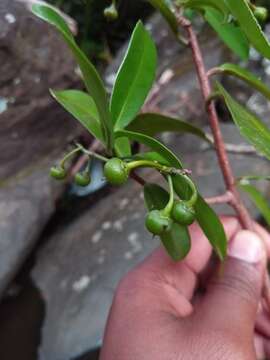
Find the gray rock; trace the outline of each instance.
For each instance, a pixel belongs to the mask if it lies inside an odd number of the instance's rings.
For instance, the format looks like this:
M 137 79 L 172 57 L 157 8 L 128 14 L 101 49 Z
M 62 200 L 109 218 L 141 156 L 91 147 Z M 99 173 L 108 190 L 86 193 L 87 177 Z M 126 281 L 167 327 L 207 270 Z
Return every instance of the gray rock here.
M 151 238 L 144 228 L 144 207 L 141 188 L 131 181 L 128 185 L 104 199 L 85 213 L 77 220 L 67 226 L 49 239 L 47 244 L 39 254 L 36 266 L 33 272 L 33 279 L 43 295 L 46 302 L 46 317 L 43 330 L 42 343 L 40 349 L 40 360 L 68 360 L 88 351 L 101 341 L 105 323 L 115 288 L 120 278 L 152 251 L 159 243 L 157 239 Z M 166 137 L 168 144 L 182 159 L 186 167 L 192 169 L 194 177 L 202 194 L 206 196 L 211 196 L 219 194 L 224 191 L 224 187 L 218 166 L 215 153 L 211 150 L 206 150 L 202 142 L 193 137 L 187 136 L 182 137 L 173 135 Z M 263 174 L 269 173 L 269 164 L 264 160 L 257 157 L 246 157 L 239 154 L 230 156 L 235 171 L 238 176 L 248 173 Z M 243 142 L 233 125 L 224 125 L 222 129 L 226 140 L 238 144 Z M 158 182 L 162 180 L 159 174 L 151 172 L 142 174 L 153 182 Z M 221 212 L 232 213 L 230 209 L 222 207 Z M 249 209 L 254 212 L 254 207 L 248 202 Z
M 1 70 L 0 89 L 0 113 L 1 119 L 0 142 L 0 233 L 0 297 L 33 246 L 44 225 L 54 211 L 54 199 L 60 188 L 53 187 L 47 175 L 48 169 L 62 154 L 67 145 L 81 130 L 65 111 L 60 108 L 49 95 L 48 88 L 64 88 L 74 85 L 77 81 L 72 58 L 62 40 L 53 29 L 31 15 L 22 4 L 15 1 L 1 0 L 0 7 L 0 66 Z

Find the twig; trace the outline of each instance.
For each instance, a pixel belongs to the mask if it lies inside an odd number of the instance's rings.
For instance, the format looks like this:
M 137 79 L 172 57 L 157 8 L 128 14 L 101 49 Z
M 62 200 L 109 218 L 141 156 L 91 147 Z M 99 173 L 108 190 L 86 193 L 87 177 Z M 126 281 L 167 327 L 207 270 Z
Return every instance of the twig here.
M 131 178 L 135 181 L 142 186 L 144 186 L 146 183 L 146 181 L 135 172 L 133 170 L 130 175 Z
M 232 193 L 229 191 L 228 191 L 224 194 L 219 196 L 208 198 L 205 199 L 206 202 L 211 205 L 218 204 L 230 204 L 232 203 L 234 198 Z
M 69 172 L 68 181 L 75 176 L 76 173 L 80 171 L 82 167 L 86 164 L 89 159 L 89 157 L 85 154 L 81 156 L 80 156 L 76 163 L 71 167 Z M 89 146 L 88 150 L 92 152 L 97 151 L 98 151 L 101 145 L 99 141 L 98 140 L 94 140 L 92 144 Z
M 205 107 L 208 114 L 210 124 L 214 138 L 215 148 L 218 158 L 221 170 L 222 171 L 227 190 L 231 192 L 234 198 L 233 204 L 232 204 L 236 212 L 243 227 L 247 229 L 253 229 L 253 222 L 247 210 L 243 204 L 239 194 L 235 186 L 235 179 L 228 158 L 222 134 L 220 129 L 219 122 L 214 103 L 212 101 Z M 188 35 L 190 48 L 191 48 L 194 61 L 203 97 L 205 102 L 210 98 L 212 91 L 200 48 L 197 37 L 192 27 L 191 22 L 182 16 L 178 16 L 179 23 L 186 31 Z
M 213 100 L 207 104 L 206 109 L 208 116 L 214 139 L 215 147 L 223 177 L 226 185 L 227 191 L 231 192 L 233 199 L 231 203 L 235 210 L 239 218 L 240 222 L 244 229 L 254 230 L 254 225 L 249 213 L 244 205 L 236 188 L 236 183 L 228 157 L 219 124 L 219 121 Z M 178 16 L 179 23 L 186 31 L 188 35 L 190 48 L 191 48 L 196 69 L 204 101 L 206 102 L 212 92 L 208 75 L 212 75 L 214 71 L 207 73 L 202 54 L 197 37 L 193 29 L 191 22 L 182 16 Z M 268 311 L 270 311 L 270 282 L 268 273 L 266 272 L 265 282 L 264 283 L 263 294 Z

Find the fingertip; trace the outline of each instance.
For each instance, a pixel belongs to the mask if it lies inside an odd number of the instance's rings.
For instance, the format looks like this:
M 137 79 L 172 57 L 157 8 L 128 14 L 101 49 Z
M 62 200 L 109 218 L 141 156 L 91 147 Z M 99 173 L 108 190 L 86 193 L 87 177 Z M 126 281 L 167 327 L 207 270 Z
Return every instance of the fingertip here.
M 221 216 L 220 218 L 227 236 L 229 239 L 234 236 L 241 227 L 238 219 L 236 218 L 238 217 L 230 216 Z
M 265 251 L 265 247 L 262 240 L 256 233 L 246 230 L 240 230 L 234 237 L 230 243 L 228 249 L 228 254 L 229 256 L 239 260 L 244 261 L 251 264 L 256 264 L 262 262 L 266 257 Z

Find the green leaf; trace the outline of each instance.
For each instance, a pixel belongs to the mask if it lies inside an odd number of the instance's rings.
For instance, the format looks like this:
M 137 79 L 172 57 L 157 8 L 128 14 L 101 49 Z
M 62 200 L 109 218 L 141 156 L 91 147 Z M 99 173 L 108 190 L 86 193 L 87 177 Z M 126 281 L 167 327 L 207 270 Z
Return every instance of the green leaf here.
M 130 143 L 128 139 L 129 138 L 123 137 L 121 138 L 117 138 L 115 141 L 115 149 L 117 156 L 122 157 L 127 157 L 131 156 L 131 148 Z
M 99 112 L 99 116 L 102 126 L 103 134 L 108 148 L 111 149 L 113 145 L 113 138 L 112 127 L 108 103 L 106 91 L 102 81 L 94 66 L 76 44 L 71 32 L 64 20 L 55 10 L 48 6 L 41 4 L 34 4 L 32 7 L 32 12 L 40 18 L 56 27 L 61 34 L 71 50 L 81 70 L 86 88 L 93 99 Z
M 182 0 L 181 3 L 186 8 L 202 10 L 206 10 L 208 8 L 212 8 L 218 11 L 223 17 L 223 21 L 227 21 L 226 20 L 229 15 L 229 10 L 224 0 Z
M 163 132 L 168 132 L 189 133 L 197 136 L 208 142 L 210 142 L 205 133 L 199 128 L 189 123 L 182 120 L 159 114 L 151 113 L 145 113 L 137 116 L 131 123 L 128 127 L 128 130 L 142 133 L 146 135 L 153 136 Z
M 232 23 L 228 23 L 224 22 L 224 18 L 219 12 L 214 9 L 207 8 L 204 16 L 206 20 L 212 27 L 217 33 L 226 45 L 237 55 L 243 60 L 247 60 L 249 56 L 249 44 L 245 35 L 241 29 L 237 26 Z
M 259 79 L 250 72 L 247 70 L 239 66 L 234 64 L 226 63 L 217 68 L 225 74 L 228 74 L 238 78 L 242 80 L 253 87 L 255 89 L 262 93 L 264 96 L 270 100 L 270 90 L 268 86 L 267 86 Z
M 265 198 L 261 192 L 254 186 L 250 184 L 244 182 L 240 182 L 238 186 L 244 191 L 248 194 L 252 201 L 254 203 L 261 213 L 269 226 L 270 226 L 270 212 L 269 201 L 265 199 Z
M 219 218 L 212 208 L 207 204 L 203 198 L 199 195 L 196 203 L 194 207 L 196 215 L 196 219 L 201 228 L 216 252 L 220 259 L 222 260 L 226 257 L 227 251 L 227 240 L 224 228 Z
M 247 0 L 225 0 L 230 10 L 233 15 L 237 20 L 241 28 L 246 35 L 248 39 L 255 49 L 261 53 L 266 58 L 270 59 L 270 44 L 262 30 L 259 23 L 255 17 L 249 5 L 248 4 Z
M 177 20 L 174 14 L 166 3 L 166 1 L 164 0 L 148 0 L 152 6 L 158 10 L 162 15 L 169 25 L 173 32 L 177 35 L 179 30 L 179 28 Z
M 141 153 L 135 154 L 132 158 L 132 159 L 137 160 L 146 160 L 155 161 L 161 164 L 169 167 L 170 165 L 170 164 L 163 156 L 156 152 L 143 152 L 145 153 Z
M 239 181 L 248 181 L 253 180 L 258 181 L 263 180 L 270 181 L 270 175 L 258 175 L 260 176 L 256 175 L 248 175 L 244 176 L 243 175 L 240 179 L 239 177 Z
M 158 185 L 150 183 L 147 183 L 144 187 L 144 199 L 146 207 L 149 211 L 154 210 L 161 210 L 165 208 L 169 200 L 169 194 L 165 189 Z
M 198 195 L 198 199 L 194 206 L 195 211 L 196 215 L 196 219 L 202 230 L 209 241 L 218 255 L 222 260 L 226 257 L 227 247 L 227 241 L 225 231 L 223 226 L 217 215 L 211 207 L 204 200 L 201 195 Z M 181 199 L 186 200 L 190 199 L 191 193 L 191 189 L 181 176 L 175 175 L 177 176 L 173 176 L 173 183 L 174 189 L 176 193 Z
M 117 75 L 112 94 L 110 107 L 115 128 L 117 130 L 125 128 L 140 110 L 154 82 L 157 63 L 157 55 L 155 45 L 149 34 L 145 29 L 142 23 L 138 22 L 133 32 L 128 50 Z
M 182 226 L 174 223 L 171 229 L 167 232 L 161 236 L 161 240 L 166 250 L 173 260 L 178 261 L 182 259 L 187 255 L 190 250 L 191 246 L 190 236 L 187 227 Z M 146 206 L 149 211 L 157 209 L 158 210 L 164 209 L 167 204 L 169 200 L 169 193 L 165 189 L 158 185 L 149 183 L 144 186 L 144 197 Z
M 95 137 L 103 143 L 104 143 L 104 140 L 100 123 L 98 111 L 94 102 L 92 98 L 87 94 L 81 91 L 75 90 L 55 91 L 51 90 L 50 92 L 55 99 L 70 113 Z
M 131 140 L 136 141 L 147 146 L 156 152 L 157 152 L 169 162 L 171 166 L 179 169 L 183 169 L 182 164 L 175 154 L 159 141 L 153 138 L 143 134 L 124 130 L 119 131 L 115 132 L 115 138 L 123 137 L 127 137 Z
M 242 136 L 246 138 L 256 149 L 270 160 L 270 131 L 266 125 L 254 114 L 246 109 L 232 98 L 228 93 L 222 86 L 221 84 L 217 83 L 218 92 L 222 95 L 234 121 L 238 127 Z
M 185 258 L 189 252 L 191 248 L 191 241 L 189 232 L 187 227 L 181 225 L 176 223 L 173 223 L 172 228 L 168 231 L 161 235 L 161 240 L 164 246 L 171 258 L 175 261 L 179 261 Z

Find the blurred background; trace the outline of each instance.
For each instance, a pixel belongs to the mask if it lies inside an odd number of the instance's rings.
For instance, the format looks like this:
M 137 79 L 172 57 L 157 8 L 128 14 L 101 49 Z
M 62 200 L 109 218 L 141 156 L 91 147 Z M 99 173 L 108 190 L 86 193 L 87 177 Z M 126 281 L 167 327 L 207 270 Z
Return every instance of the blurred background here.
M 0 5 L 0 345 L 0 360 L 97 360 L 106 319 L 116 285 L 122 276 L 160 244 L 144 230 L 144 207 L 140 186 L 131 181 L 122 189 L 112 189 L 104 182 L 101 163 L 93 161 L 91 171 L 93 180 L 90 186 L 84 189 L 76 187 L 70 178 L 62 185 L 48 177 L 49 168 L 60 160 L 77 140 L 87 147 L 94 141 L 49 95 L 49 88 L 57 89 L 82 88 L 80 76 L 71 54 L 56 31 L 30 14 L 29 7 L 35 0 L 1 0 Z M 138 19 L 143 20 L 156 42 L 159 56 L 157 81 L 169 76 L 170 80 L 162 89 L 151 109 L 183 118 L 209 130 L 189 51 L 177 44 L 166 24 L 153 10 L 146 1 L 123 0 L 119 2 L 119 20 L 109 23 L 103 16 L 103 9 L 111 3 L 106 0 L 50 0 L 49 3 L 59 8 L 70 17 L 79 44 L 96 65 L 110 91 L 127 45 L 127 41 Z M 199 141 L 188 136 L 164 134 L 161 139 L 181 156 L 186 166 L 191 169 L 201 191 L 207 197 L 224 191 L 214 152 Z M 246 154 L 237 147 L 245 144 L 238 134 L 223 106 L 219 104 L 218 109 L 226 142 L 234 150 L 230 156 L 236 174 L 269 174 L 269 164 L 251 151 Z M 199 17 L 194 17 L 208 68 L 227 61 L 239 62 Z M 241 83 L 226 78 L 222 80 L 226 88 L 255 111 L 270 125 L 268 103 Z M 248 67 L 270 85 L 270 62 L 263 60 L 252 48 Z M 70 165 L 71 173 L 81 168 L 83 162 L 77 157 Z M 151 172 L 143 174 L 156 183 L 157 175 Z M 247 201 L 248 207 L 255 217 L 259 217 L 253 206 Z M 270 194 L 267 185 L 261 183 L 261 190 L 266 194 Z M 270 37 L 270 25 L 265 24 L 265 31 Z M 230 212 L 228 208 L 218 207 L 219 212 Z M 270 8 L 269 1 L 256 1 Z

